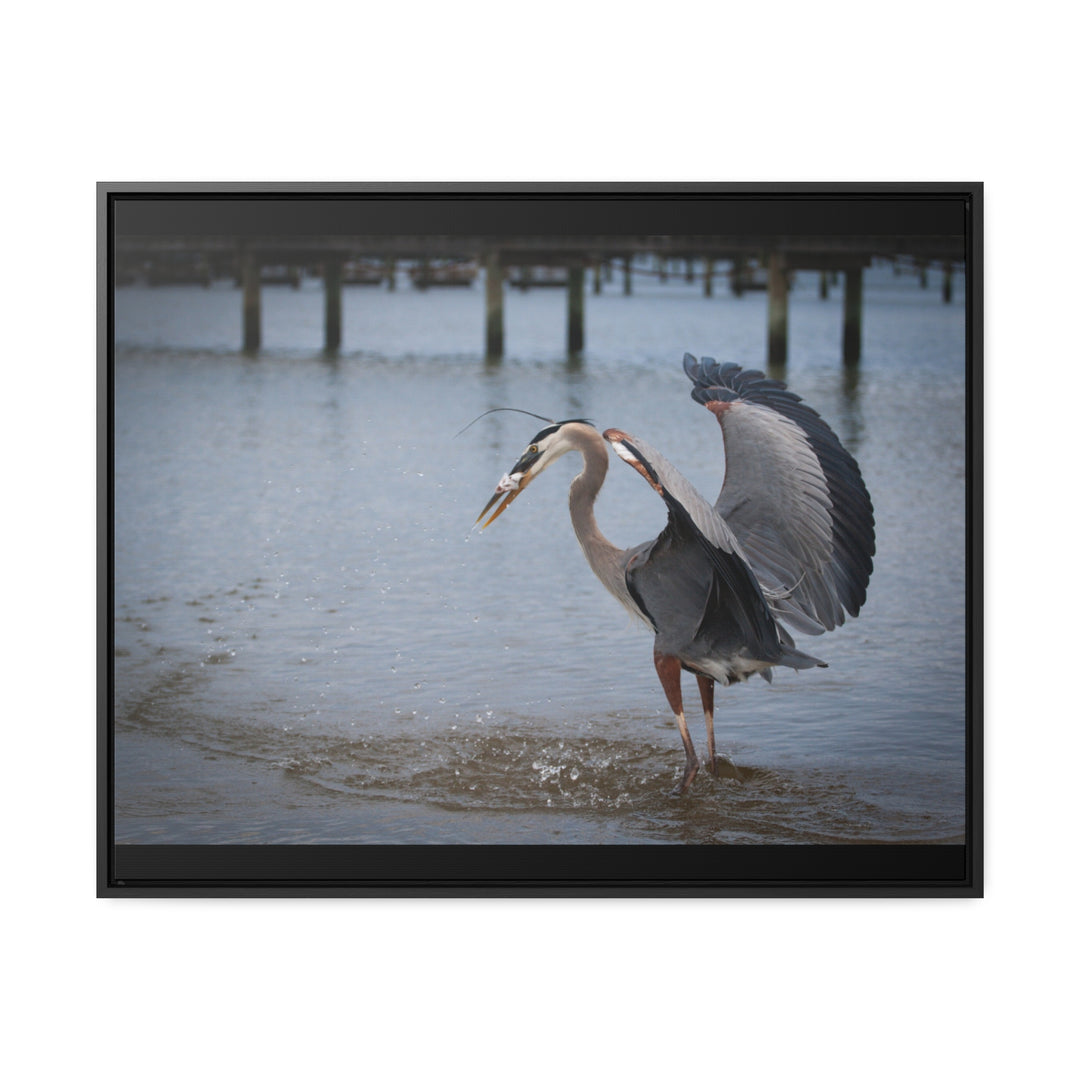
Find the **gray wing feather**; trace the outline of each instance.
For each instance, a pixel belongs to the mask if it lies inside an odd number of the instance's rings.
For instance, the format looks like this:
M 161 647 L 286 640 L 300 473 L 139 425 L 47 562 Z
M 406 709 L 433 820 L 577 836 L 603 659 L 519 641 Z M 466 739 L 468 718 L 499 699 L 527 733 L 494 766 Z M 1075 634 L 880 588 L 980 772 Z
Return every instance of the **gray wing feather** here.
M 609 438 L 609 431 L 605 435 L 619 456 L 634 464 L 622 447 L 631 446 L 638 452 L 632 456 L 652 473 L 650 480 L 661 485 L 667 493 L 684 507 L 696 527 L 709 542 L 727 554 L 735 553 L 744 558 L 735 534 L 714 506 L 707 501 L 681 473 L 654 448 L 636 436 L 623 439 Z
M 720 365 L 707 357 L 699 361 L 687 353 L 683 367 L 694 384 L 691 396 L 715 413 L 724 439 L 725 478 L 715 509 L 724 520 L 760 581 L 774 615 L 803 633 L 819 633 L 844 623 L 845 611 L 855 616 L 864 602 L 875 550 L 873 509 L 857 465 L 822 418 L 781 383 L 731 363 Z

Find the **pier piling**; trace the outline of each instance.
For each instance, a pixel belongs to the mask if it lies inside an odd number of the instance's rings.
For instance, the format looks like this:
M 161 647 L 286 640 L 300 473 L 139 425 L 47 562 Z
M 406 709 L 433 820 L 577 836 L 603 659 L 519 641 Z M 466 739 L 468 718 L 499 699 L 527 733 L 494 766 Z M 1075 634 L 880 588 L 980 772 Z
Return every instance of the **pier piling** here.
M 942 288 L 942 298 L 945 303 L 951 303 L 952 299 L 952 264 L 947 262 L 944 265 L 944 272 Z
M 729 282 L 732 294 L 737 297 L 741 297 L 744 291 L 745 269 L 745 257 L 741 255 L 735 255 L 732 260 Z
M 337 352 L 342 342 L 342 260 L 332 258 L 325 261 L 323 269 L 325 300 L 325 351 L 329 353 Z
M 632 295 L 632 256 L 627 256 L 623 261 L 623 292 L 626 297 Z
M 768 255 L 768 337 L 767 360 L 770 369 L 783 369 L 787 361 L 788 287 L 786 261 L 782 254 L 774 252 Z
M 579 264 L 569 266 L 567 283 L 568 309 L 568 352 L 573 355 L 582 352 L 584 341 L 584 267 Z
M 248 352 L 255 352 L 261 347 L 261 316 L 260 269 L 258 257 L 252 252 L 245 252 L 241 259 L 241 281 L 243 292 L 243 351 Z
M 486 356 L 488 360 L 502 359 L 504 351 L 503 286 L 503 277 L 500 253 L 496 250 L 487 252 L 485 259 L 486 337 Z
M 862 281 L 862 266 L 856 266 L 845 269 L 844 286 L 843 360 L 845 366 L 857 365 L 860 359 L 861 351 Z

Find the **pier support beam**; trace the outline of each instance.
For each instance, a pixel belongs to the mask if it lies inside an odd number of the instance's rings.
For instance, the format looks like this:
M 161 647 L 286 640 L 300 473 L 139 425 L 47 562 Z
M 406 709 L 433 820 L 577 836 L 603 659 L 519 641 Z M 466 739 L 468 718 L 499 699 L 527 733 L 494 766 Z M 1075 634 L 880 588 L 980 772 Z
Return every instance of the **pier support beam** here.
M 632 257 L 628 256 L 623 259 L 623 294 L 627 296 L 632 295 Z
M 503 273 L 500 253 L 496 250 L 487 252 L 485 258 L 485 285 L 486 319 L 485 355 L 488 360 L 497 360 L 502 358 L 504 353 L 503 284 Z
M 330 258 L 324 264 L 323 270 L 325 301 L 325 352 L 334 353 L 339 349 L 342 339 L 342 259 Z
M 704 281 L 703 290 L 705 298 L 712 297 L 713 293 L 714 260 L 710 258 L 706 258 L 704 266 Z
M 385 277 L 389 291 L 395 291 L 396 287 L 396 259 L 390 258 L 385 261 L 384 265 Z
M 829 287 L 828 274 L 825 270 L 819 271 L 819 298 L 826 301 L 828 298 Z
M 241 283 L 243 291 L 243 351 L 248 352 L 255 352 L 261 347 L 261 316 L 260 269 L 258 257 L 252 252 L 245 252 L 241 257 Z
M 568 314 L 568 352 L 572 355 L 582 352 L 584 341 L 584 267 L 580 265 L 571 265 L 568 270 L 567 292 L 568 302 L 567 310 Z
M 745 257 L 738 255 L 733 258 L 730 274 L 730 288 L 732 293 L 737 297 L 741 297 L 744 291 L 745 269 Z
M 944 273 L 942 289 L 942 295 L 944 303 L 951 303 L 952 299 L 952 265 L 946 261 L 944 268 Z
M 767 360 L 769 368 L 776 370 L 783 369 L 787 362 L 788 322 L 788 285 L 785 259 L 784 255 L 774 252 L 768 255 L 768 341 Z
M 862 267 L 851 267 L 845 270 L 844 283 L 843 360 L 844 366 L 853 366 L 859 363 L 861 353 Z

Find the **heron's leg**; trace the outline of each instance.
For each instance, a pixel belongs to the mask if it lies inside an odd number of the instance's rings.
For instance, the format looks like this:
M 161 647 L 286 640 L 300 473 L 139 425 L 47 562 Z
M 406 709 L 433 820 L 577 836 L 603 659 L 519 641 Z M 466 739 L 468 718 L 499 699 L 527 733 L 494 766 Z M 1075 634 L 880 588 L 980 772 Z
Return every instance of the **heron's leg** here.
M 664 655 L 654 651 L 654 661 L 659 678 L 671 708 L 674 713 L 686 755 L 686 763 L 681 783 L 671 794 L 682 795 L 688 790 L 699 768 L 699 762 L 688 729 L 683 710 L 681 687 L 681 664 L 677 657 Z
M 730 759 L 723 755 L 717 755 L 715 746 L 714 723 L 714 680 L 710 677 L 698 674 L 697 679 L 705 716 L 707 739 L 707 767 L 712 776 L 716 778 L 725 777 L 742 780 L 742 773 Z
M 707 737 L 707 768 L 713 776 L 717 776 L 717 765 L 714 729 L 714 680 L 710 677 L 700 674 L 696 676 L 704 712 Z

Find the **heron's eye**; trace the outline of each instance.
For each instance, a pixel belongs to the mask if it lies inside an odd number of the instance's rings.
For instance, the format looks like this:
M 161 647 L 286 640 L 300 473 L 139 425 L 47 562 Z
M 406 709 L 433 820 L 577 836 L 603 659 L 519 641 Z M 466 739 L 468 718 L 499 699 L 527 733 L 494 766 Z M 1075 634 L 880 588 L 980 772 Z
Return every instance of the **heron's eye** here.
M 533 444 L 528 447 L 527 453 L 532 454 L 538 453 L 538 446 L 535 444 Z

